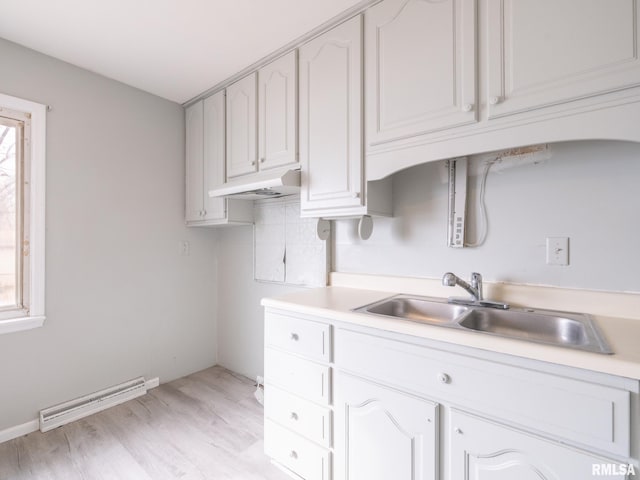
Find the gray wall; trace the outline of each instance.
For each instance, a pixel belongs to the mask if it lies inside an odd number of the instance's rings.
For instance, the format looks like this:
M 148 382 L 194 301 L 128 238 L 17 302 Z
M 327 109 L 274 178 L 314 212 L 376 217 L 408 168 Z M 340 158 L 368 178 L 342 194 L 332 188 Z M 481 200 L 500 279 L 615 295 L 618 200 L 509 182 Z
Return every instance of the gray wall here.
M 215 232 L 184 228 L 184 120 L 181 106 L 12 44 L 0 39 L 2 65 L 0 92 L 46 104 L 54 108 L 47 116 L 46 322 L 43 328 L 0 336 L 0 430 L 34 419 L 40 409 L 141 375 L 166 381 L 216 364 L 215 284 Z M 178 241 L 189 240 L 192 253 L 187 257 L 179 256 Z
M 253 227 L 234 227 L 219 231 L 218 258 L 218 294 L 219 298 L 218 313 L 219 324 L 218 331 L 218 340 L 219 364 L 234 371 L 255 379 L 256 374 L 263 374 L 263 344 L 264 340 L 263 311 L 260 302 L 261 298 L 276 296 L 299 290 L 301 288 L 253 281 Z
M 485 244 L 477 248 L 454 249 L 446 247 L 448 189 L 443 172 L 444 161 L 421 165 L 396 174 L 393 179 L 394 197 L 394 218 L 375 219 L 373 236 L 364 242 L 357 238 L 355 221 L 346 220 L 336 221 L 334 271 L 418 277 L 440 278 L 445 271 L 452 271 L 468 279 L 470 271 L 480 271 L 487 280 L 604 290 L 640 292 L 640 251 L 637 247 L 640 236 L 640 144 L 591 141 L 550 145 L 551 158 L 539 164 L 520 165 L 488 174 L 486 189 L 489 229 Z M 570 266 L 548 266 L 545 262 L 545 240 L 547 236 L 570 236 Z M 477 219 L 479 175 L 469 179 L 468 218 L 472 228 Z M 471 171 L 479 172 L 480 158 L 470 158 Z

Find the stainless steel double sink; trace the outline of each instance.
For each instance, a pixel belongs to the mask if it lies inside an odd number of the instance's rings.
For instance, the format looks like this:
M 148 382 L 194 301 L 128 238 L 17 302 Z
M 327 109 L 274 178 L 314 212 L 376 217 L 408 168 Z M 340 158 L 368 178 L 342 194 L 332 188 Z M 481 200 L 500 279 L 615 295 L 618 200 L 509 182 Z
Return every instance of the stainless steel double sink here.
M 398 295 L 354 309 L 353 311 L 458 329 L 552 345 L 605 354 L 613 353 L 592 318 L 588 314 L 536 309 L 511 308 L 507 310 L 501 310 L 448 303 L 445 299 L 404 295 Z

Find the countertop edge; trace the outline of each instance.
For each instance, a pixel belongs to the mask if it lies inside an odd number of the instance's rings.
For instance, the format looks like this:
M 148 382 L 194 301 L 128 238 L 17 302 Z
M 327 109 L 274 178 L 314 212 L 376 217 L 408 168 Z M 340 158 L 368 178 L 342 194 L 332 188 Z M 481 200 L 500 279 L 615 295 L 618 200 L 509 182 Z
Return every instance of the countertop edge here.
M 630 325 L 639 330 L 635 338 L 640 338 L 640 321 L 614 317 L 594 316 L 600 329 L 611 343 L 615 353 L 611 355 L 606 355 L 494 336 L 408 321 L 353 312 L 349 310 L 398 294 L 389 292 L 355 289 L 347 287 L 326 287 L 303 292 L 298 292 L 275 298 L 265 298 L 260 302 L 264 307 L 283 310 L 310 316 L 423 338 L 469 348 L 516 356 L 522 358 L 618 376 L 634 380 L 640 380 L 640 354 L 632 355 L 638 347 L 632 352 L 628 352 L 626 346 L 620 343 L 621 329 Z M 355 297 L 352 301 L 345 297 Z

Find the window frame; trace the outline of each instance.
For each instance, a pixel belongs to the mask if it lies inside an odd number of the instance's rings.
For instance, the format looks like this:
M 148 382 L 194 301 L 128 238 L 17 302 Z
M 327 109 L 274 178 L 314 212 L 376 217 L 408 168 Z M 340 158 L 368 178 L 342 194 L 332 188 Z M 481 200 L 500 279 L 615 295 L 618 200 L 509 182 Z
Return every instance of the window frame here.
M 0 317 L 0 334 L 8 333 L 40 327 L 44 324 L 45 316 L 45 194 L 46 142 L 46 118 L 47 106 L 42 104 L 0 93 L 0 114 L 4 111 L 16 111 L 30 117 L 30 135 L 23 137 L 29 152 L 23 167 L 23 180 L 27 186 L 22 201 L 24 205 L 23 220 L 24 229 L 28 236 L 22 239 L 28 252 L 28 262 L 24 262 L 24 274 L 23 298 L 24 308 L 4 311 Z

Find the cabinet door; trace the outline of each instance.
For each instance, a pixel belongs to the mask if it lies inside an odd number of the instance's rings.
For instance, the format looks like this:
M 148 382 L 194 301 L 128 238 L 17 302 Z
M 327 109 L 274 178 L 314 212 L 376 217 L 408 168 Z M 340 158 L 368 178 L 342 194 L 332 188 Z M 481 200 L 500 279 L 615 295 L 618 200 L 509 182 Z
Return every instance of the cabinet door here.
M 367 145 L 371 147 L 421 134 L 476 121 L 475 96 L 476 87 L 475 46 L 476 31 L 475 0 L 444 0 L 440 1 L 410 0 L 386 0 L 365 11 L 365 81 Z
M 225 200 L 220 198 L 212 198 L 208 196 L 208 191 L 224 183 L 225 153 L 225 103 L 224 90 L 204 100 L 204 163 L 203 167 L 204 185 L 204 220 L 225 219 Z
M 259 169 L 264 170 L 270 168 L 297 163 L 297 52 L 295 50 L 259 70 L 258 76 L 259 88 L 258 92 L 259 106 Z
M 300 50 L 300 155 L 302 171 L 301 186 L 301 210 L 306 211 L 323 208 L 355 207 L 362 205 L 362 169 L 362 19 L 359 15 L 304 45 Z
M 185 120 L 186 136 L 185 138 L 186 148 L 185 152 L 186 160 L 185 172 L 186 176 L 186 196 L 185 219 L 188 222 L 199 221 L 203 219 L 204 192 L 203 151 L 203 102 L 199 101 L 186 109 L 185 114 Z
M 637 35 L 640 15 L 636 0 L 540 0 L 534 1 L 488 0 L 488 61 L 489 77 L 488 88 L 489 118 L 520 112 L 631 87 L 640 84 L 640 60 L 637 53 L 640 48 L 640 36 Z
M 437 404 L 409 394 L 387 388 L 338 372 L 334 384 L 335 426 L 335 466 L 334 475 L 337 480 L 434 480 L 438 478 L 437 463 Z
M 616 470 L 621 465 L 617 462 L 564 446 L 556 442 L 546 440 L 452 409 L 449 435 L 451 439 L 450 466 L 451 478 L 474 480 L 546 480 L 595 478 L 594 473 L 604 471 L 603 466 L 610 468 L 614 463 Z M 602 474 L 596 478 L 619 479 L 626 479 L 626 474 Z
M 257 84 L 256 79 L 258 74 L 254 73 L 228 86 L 226 92 L 227 122 L 227 157 L 226 161 L 228 178 L 255 172 L 257 168 L 257 136 L 256 127 L 257 119 L 256 96 Z

